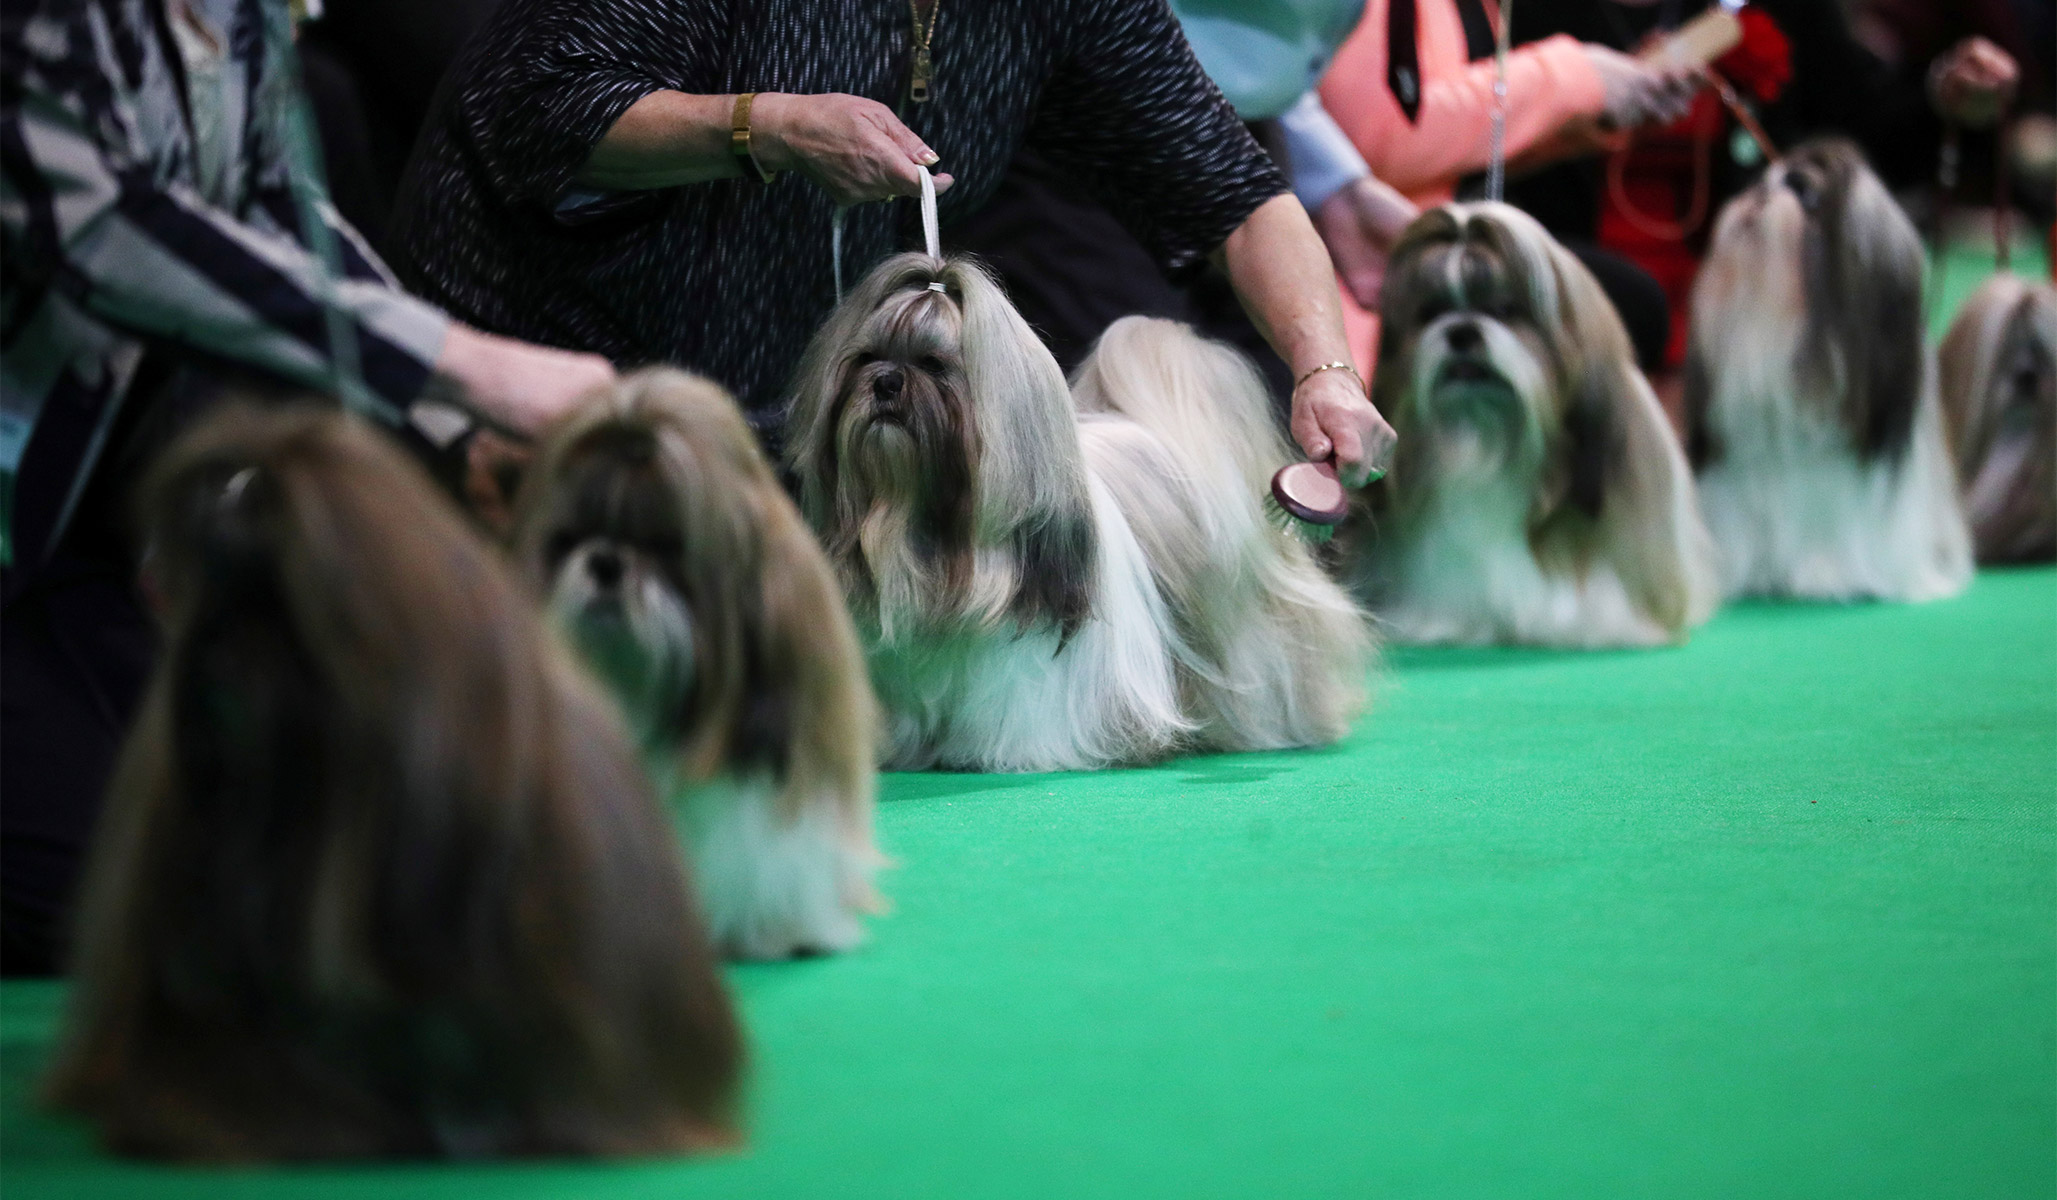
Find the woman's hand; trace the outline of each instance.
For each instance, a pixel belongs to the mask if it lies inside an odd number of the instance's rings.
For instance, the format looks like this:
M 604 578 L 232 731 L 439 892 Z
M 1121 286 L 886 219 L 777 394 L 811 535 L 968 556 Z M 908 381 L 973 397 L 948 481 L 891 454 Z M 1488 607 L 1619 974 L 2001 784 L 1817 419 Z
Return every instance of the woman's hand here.
M 1296 388 L 1292 399 L 1291 432 L 1310 461 L 1321 461 L 1333 456 L 1339 478 L 1346 488 L 1357 488 L 1385 474 L 1398 436 L 1369 400 L 1355 373 L 1338 369 L 1318 372 L 1308 377 Z
M 534 436 L 592 392 L 616 381 L 613 365 L 598 355 L 560 350 L 492 335 L 452 322 L 434 369 L 439 381 L 453 392 L 455 401 L 491 425 L 519 436 Z
M 934 166 L 939 157 L 886 106 L 865 98 L 846 94 L 809 95 L 764 93 L 753 99 L 751 115 L 753 151 L 760 165 L 768 170 L 795 170 L 826 190 L 837 205 L 843 206 L 920 193 L 918 166 Z M 935 175 L 935 188 L 940 193 L 952 183 L 950 175 Z
M 1367 175 L 1337 190 L 1314 213 L 1314 222 L 1342 279 L 1359 305 L 1372 312 L 1377 312 L 1387 258 L 1400 235 L 1419 213 L 1418 208 L 1393 187 Z
M 1587 59 L 1603 83 L 1604 96 L 1601 124 L 1614 129 L 1629 129 L 1648 124 L 1668 125 L 1686 114 L 1700 86 L 1699 67 L 1688 65 L 1653 65 L 1599 44 L 1583 43 Z
M 1970 37 L 1936 60 L 1930 71 L 1929 87 L 1932 103 L 1938 113 L 1956 123 L 1975 128 L 1992 124 L 2012 99 L 2019 80 L 2019 68 L 2013 58 L 1995 44 L 1981 37 Z

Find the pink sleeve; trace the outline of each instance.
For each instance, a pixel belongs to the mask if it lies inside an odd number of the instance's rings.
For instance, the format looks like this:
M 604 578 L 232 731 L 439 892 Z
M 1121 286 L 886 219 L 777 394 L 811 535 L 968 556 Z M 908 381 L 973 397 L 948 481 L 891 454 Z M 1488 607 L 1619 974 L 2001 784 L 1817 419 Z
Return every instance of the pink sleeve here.
M 1422 204 L 1446 201 L 1460 176 L 1486 168 L 1490 153 L 1494 63 L 1438 62 L 1440 46 L 1423 45 L 1424 88 L 1416 122 L 1409 122 L 1385 83 L 1383 3 L 1374 3 L 1322 87 L 1324 102 L 1365 158 L 1373 173 Z M 1512 159 L 1555 136 L 1572 119 L 1598 116 L 1604 104 L 1604 87 L 1577 40 L 1560 35 L 1516 49 L 1509 57 L 1507 152 Z

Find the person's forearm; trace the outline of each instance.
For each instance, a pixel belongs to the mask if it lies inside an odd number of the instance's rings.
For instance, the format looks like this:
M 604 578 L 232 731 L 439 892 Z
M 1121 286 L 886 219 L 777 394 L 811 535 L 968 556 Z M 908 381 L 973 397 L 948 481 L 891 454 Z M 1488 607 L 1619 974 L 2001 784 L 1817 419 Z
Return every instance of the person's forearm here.
M 1229 276 L 1244 309 L 1263 336 L 1298 377 L 1322 364 L 1351 361 L 1342 319 L 1339 293 L 1330 257 L 1297 198 L 1282 194 L 1261 205 L 1224 243 L 1216 257 Z
M 919 167 L 935 167 L 940 157 L 886 107 L 865 97 L 836 93 L 810 94 L 757 93 L 749 114 L 751 154 L 756 170 L 798 172 L 842 206 L 921 192 Z M 602 137 L 574 181 L 583 187 L 621 191 L 671 187 L 741 176 L 747 169 L 731 147 L 734 98 L 661 91 L 642 96 Z M 938 193 L 952 186 L 951 176 L 938 172 L 932 178 Z
M 611 190 L 655 189 L 741 176 L 743 165 L 730 148 L 734 96 L 689 94 L 659 90 L 642 97 L 621 116 L 596 145 L 576 179 L 577 184 Z
M 1328 254 L 1297 198 L 1285 193 L 1262 204 L 1223 244 L 1216 259 L 1227 271 L 1244 308 L 1265 338 L 1290 366 L 1297 382 L 1292 390 L 1290 428 L 1296 442 L 1311 461 L 1332 460 L 1345 487 L 1356 487 L 1383 473 L 1394 443 L 1394 432 L 1371 404 L 1362 380 L 1357 379 L 1342 321 L 1340 293 Z M 1331 364 L 1352 366 L 1352 371 L 1317 369 Z

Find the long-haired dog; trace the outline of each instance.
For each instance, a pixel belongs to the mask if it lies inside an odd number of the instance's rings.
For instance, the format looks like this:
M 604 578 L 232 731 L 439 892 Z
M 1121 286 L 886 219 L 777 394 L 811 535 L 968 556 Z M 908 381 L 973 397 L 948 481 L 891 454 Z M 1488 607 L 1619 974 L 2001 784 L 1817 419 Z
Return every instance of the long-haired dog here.
M 1955 319 L 1940 349 L 1942 403 L 1978 557 L 1983 562 L 2047 561 L 2057 556 L 2057 287 L 2008 274 L 1997 274 L 1973 292 Z
M 847 299 L 813 340 L 797 374 L 786 448 L 807 516 L 823 539 L 868 649 L 873 679 L 888 716 L 889 759 L 897 766 L 1010 771 L 1081 769 L 1145 761 L 1186 749 L 1235 750 L 1320 744 L 1341 737 L 1363 700 L 1370 647 L 1361 615 L 1295 539 L 1268 524 L 1261 503 L 1271 473 L 1288 455 L 1253 366 L 1177 324 L 1131 317 L 1111 327 L 1079 372 L 1075 398 L 1052 356 L 977 264 L 908 253 L 883 263 Z
M 843 950 L 862 938 L 859 914 L 879 907 L 871 879 L 881 860 L 872 840 L 877 724 L 861 651 L 831 569 L 729 396 L 713 383 L 672 369 L 638 372 L 587 404 L 550 435 L 519 493 L 517 539 L 524 566 L 590 661 L 615 689 L 667 789 L 694 862 L 702 909 L 722 950 L 746 959 Z
M 1622 320 L 1586 268 L 1528 215 L 1501 203 L 1453 204 L 1422 214 L 1393 251 L 1383 292 L 1380 361 L 1374 398 L 1399 435 L 1398 456 L 1369 529 L 1354 536 L 1352 572 L 1395 637 L 1415 641 L 1600 647 L 1675 643 L 1711 613 L 1715 599 L 1710 553 L 1684 454 L 1650 387 L 1636 367 Z
M 1829 599 L 1929 600 L 1956 594 L 1970 579 L 1970 546 L 1941 425 L 1933 361 L 1924 336 L 1922 309 L 1924 256 L 1916 231 L 1851 143 L 1822 139 L 1799 146 L 1722 211 L 1708 258 L 1695 284 L 1686 384 L 1688 438 L 1725 593 Z
M 88 872 L 66 1040 L 46 1085 L 52 1102 L 90 1117 L 115 1149 L 156 1156 L 213 1160 L 659 1153 L 728 1141 L 741 1054 L 738 1031 L 667 827 L 613 706 L 586 678 L 497 555 L 473 537 L 422 474 L 369 430 L 332 411 L 233 409 L 203 424 L 167 452 L 142 492 L 147 582 L 165 617 L 165 653 L 118 766 Z

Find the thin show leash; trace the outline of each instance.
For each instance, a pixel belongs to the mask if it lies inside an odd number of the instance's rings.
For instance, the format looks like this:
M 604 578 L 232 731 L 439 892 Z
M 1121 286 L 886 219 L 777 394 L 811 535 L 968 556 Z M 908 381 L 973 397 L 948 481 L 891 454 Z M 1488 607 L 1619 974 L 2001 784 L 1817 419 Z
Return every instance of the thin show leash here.
M 1495 76 L 1493 85 L 1494 107 L 1492 116 L 1490 151 L 1486 187 L 1488 201 L 1499 202 L 1504 199 L 1508 94 L 1508 60 L 1510 51 L 1512 0 L 1501 0 L 1498 9 L 1495 36 Z
M 1627 223 L 1648 237 L 1681 242 L 1699 230 L 1707 216 L 1711 185 L 1711 148 L 1715 133 L 1710 130 L 1695 133 L 1693 189 L 1686 215 L 1672 222 L 1643 213 L 1630 199 L 1626 185 L 1626 165 L 1634 144 L 1634 132 L 1620 149 L 1608 156 L 1606 171 L 1609 196 Z M 1767 169 L 1782 159 L 1776 145 L 1725 77 L 1710 65 L 1702 69 L 1708 84 L 1740 127 L 1752 138 L 1764 158 Z

